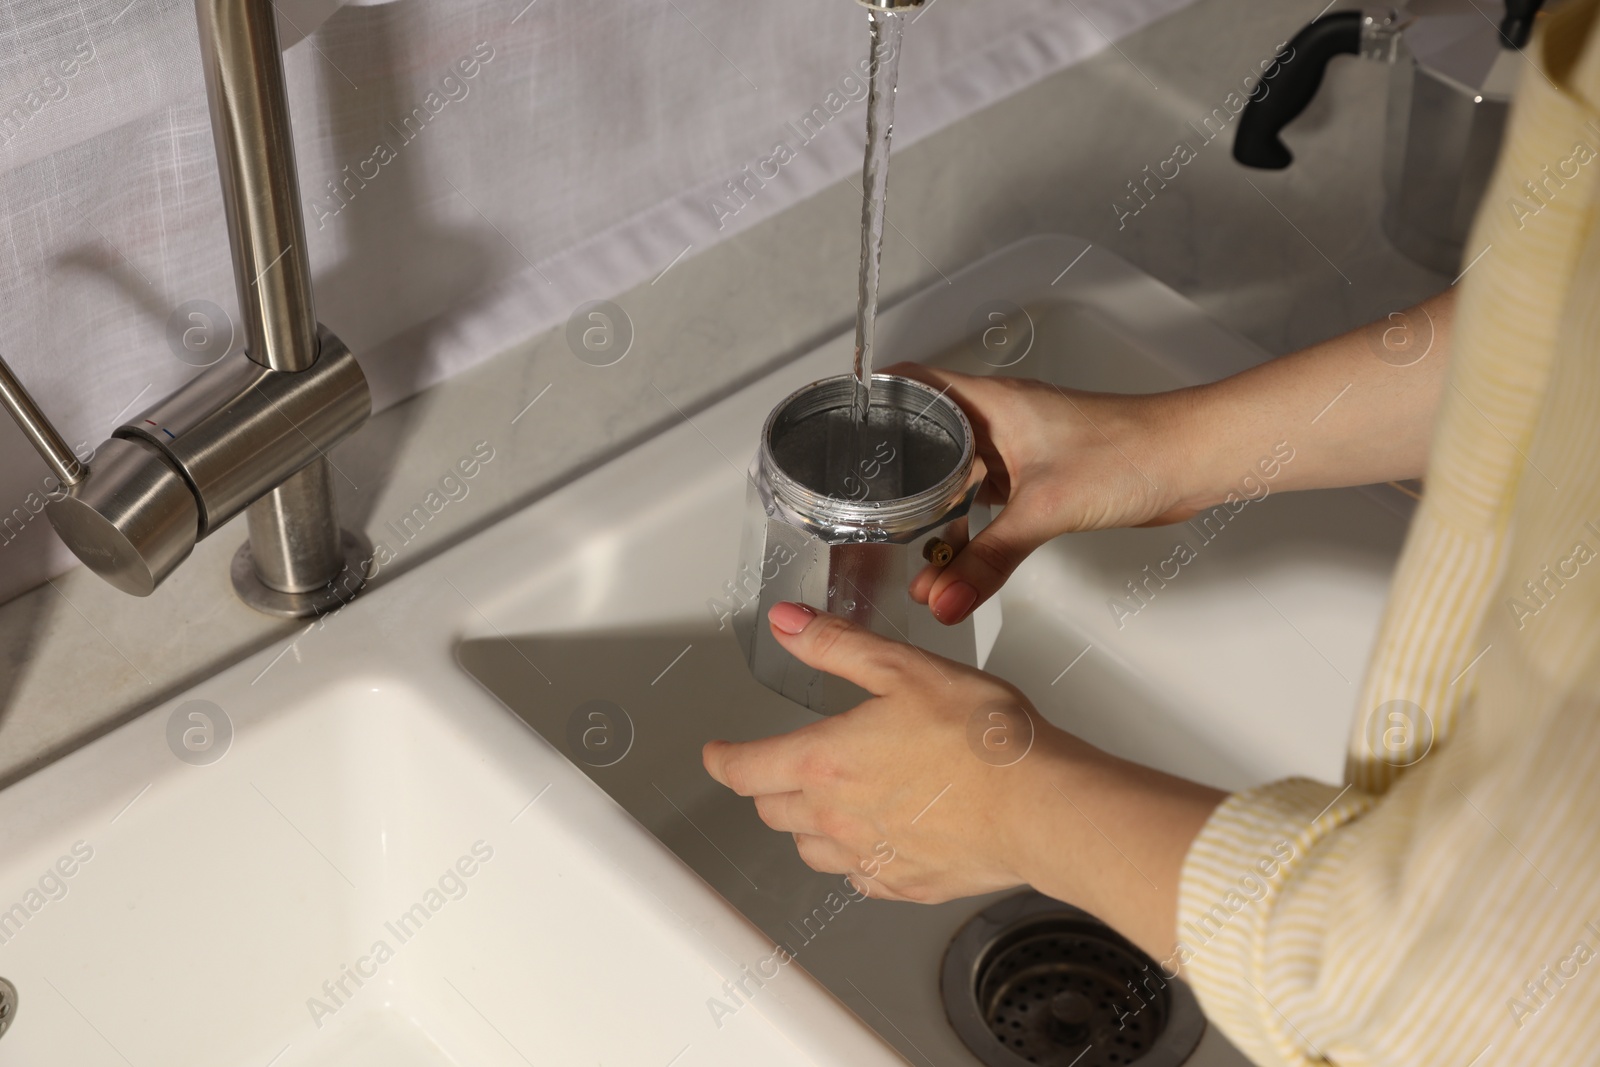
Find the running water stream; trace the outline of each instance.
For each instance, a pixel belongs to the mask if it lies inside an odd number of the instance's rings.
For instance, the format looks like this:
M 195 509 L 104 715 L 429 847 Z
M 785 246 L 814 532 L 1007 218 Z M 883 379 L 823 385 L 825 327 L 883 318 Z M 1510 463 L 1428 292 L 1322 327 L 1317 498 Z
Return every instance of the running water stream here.
M 887 178 L 899 57 L 904 24 L 899 12 L 873 9 L 868 12 L 871 40 L 870 84 L 866 112 L 866 144 L 863 167 L 861 248 L 852 389 L 849 407 L 829 417 L 824 480 L 831 495 L 856 499 L 886 499 L 898 495 L 903 416 L 895 412 L 871 409 L 871 389 L 875 347 L 874 336 L 879 287 L 881 254 L 886 217 Z
M 865 427 L 870 403 L 871 378 L 875 352 L 874 339 L 886 205 L 889 158 L 901 41 L 904 27 L 901 14 L 891 11 L 871 10 L 868 14 L 871 31 L 872 63 L 866 113 L 866 143 L 862 180 L 862 232 L 853 374 L 856 382 L 851 414 L 857 427 Z

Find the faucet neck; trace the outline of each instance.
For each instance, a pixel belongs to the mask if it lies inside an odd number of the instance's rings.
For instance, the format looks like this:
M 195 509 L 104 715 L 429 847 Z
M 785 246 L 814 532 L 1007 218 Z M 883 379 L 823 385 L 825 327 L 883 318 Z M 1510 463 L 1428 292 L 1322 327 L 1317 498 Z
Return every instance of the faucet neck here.
M 283 66 L 272 0 L 196 0 L 199 36 L 241 313 L 244 319 L 247 355 L 259 364 L 280 371 L 304 371 L 318 359 L 318 337 Z

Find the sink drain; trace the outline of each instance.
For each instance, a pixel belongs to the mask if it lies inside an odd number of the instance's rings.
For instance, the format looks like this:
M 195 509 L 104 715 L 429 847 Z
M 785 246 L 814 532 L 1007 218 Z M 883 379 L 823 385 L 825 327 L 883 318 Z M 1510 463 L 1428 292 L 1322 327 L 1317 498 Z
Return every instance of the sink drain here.
M 1032 891 L 995 903 L 964 925 L 945 955 L 941 990 L 947 1015 L 961 1039 L 986 1067 L 1176 1067 L 1190 1057 L 1206 1025 L 1192 992 L 1178 980 L 1165 978 L 1157 964 L 1119 934 L 1087 913 Z
M 15 986 L 8 980 L 0 977 L 0 1036 L 4 1035 L 14 1021 L 18 1003 L 18 995 Z

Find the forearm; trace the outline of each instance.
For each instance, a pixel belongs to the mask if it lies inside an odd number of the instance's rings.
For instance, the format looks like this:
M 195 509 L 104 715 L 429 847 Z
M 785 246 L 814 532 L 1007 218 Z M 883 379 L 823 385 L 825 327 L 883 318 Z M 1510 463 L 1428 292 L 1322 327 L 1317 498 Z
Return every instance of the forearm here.
M 1122 933 L 1159 961 L 1170 957 L 1175 942 L 1180 874 L 1190 845 L 1226 793 L 1111 756 L 1069 736 L 1050 734 L 1039 738 L 1040 750 L 1012 798 L 1010 824 L 1019 829 L 1012 847 L 1018 876 L 1041 892 L 1084 908 Z
M 1455 294 L 1452 288 L 1406 311 L 1223 380 L 1174 395 L 1181 448 L 1179 452 L 1187 511 L 1218 504 L 1250 475 L 1261 481 L 1260 461 L 1282 443 L 1293 449 L 1293 461 L 1281 464 L 1269 484 L 1274 491 L 1360 485 L 1421 476 L 1426 467 L 1435 414 L 1445 385 Z

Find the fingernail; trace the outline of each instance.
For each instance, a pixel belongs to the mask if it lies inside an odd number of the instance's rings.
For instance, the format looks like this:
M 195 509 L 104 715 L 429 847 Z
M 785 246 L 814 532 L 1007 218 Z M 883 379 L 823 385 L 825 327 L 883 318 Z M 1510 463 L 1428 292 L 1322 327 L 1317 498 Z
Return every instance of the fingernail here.
M 966 582 L 958 581 L 946 588 L 939 596 L 934 606 L 934 613 L 942 622 L 949 623 L 960 621 L 973 606 L 977 599 L 978 594 L 976 589 Z
M 791 602 L 779 602 L 769 612 L 769 621 L 785 634 L 794 635 L 801 633 L 816 615 L 816 611 L 808 606 Z

